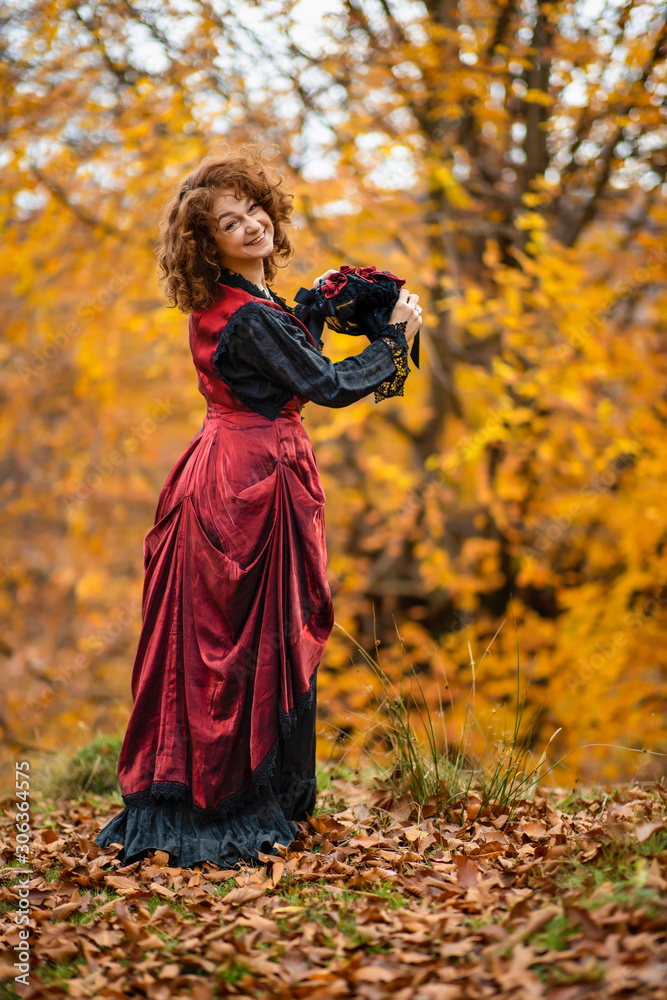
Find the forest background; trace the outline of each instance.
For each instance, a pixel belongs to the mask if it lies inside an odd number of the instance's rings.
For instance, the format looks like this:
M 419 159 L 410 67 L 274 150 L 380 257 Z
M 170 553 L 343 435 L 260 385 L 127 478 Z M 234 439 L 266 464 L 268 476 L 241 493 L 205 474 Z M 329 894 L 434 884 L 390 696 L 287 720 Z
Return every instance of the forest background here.
M 389 677 L 415 671 L 431 710 L 455 743 L 473 684 L 472 667 L 498 632 L 475 678 L 478 731 L 501 744 L 516 704 L 518 644 L 527 723 L 539 712 L 533 738 L 538 748 L 559 728 L 551 758 L 571 753 L 558 779 L 636 777 L 642 749 L 664 749 L 667 592 L 665 333 L 667 148 L 665 5 L 655 2 L 333 0 L 327 8 L 289 1 L 25 2 L 1 3 L 0 112 L 3 335 L 0 596 L 4 757 L 76 748 L 98 733 L 123 734 L 131 706 L 130 679 L 141 619 L 142 548 L 165 476 L 202 425 L 205 410 L 189 352 L 186 316 L 166 307 L 154 261 L 158 213 L 170 190 L 203 156 L 229 140 L 270 144 L 286 188 L 295 193 L 296 257 L 274 287 L 289 299 L 329 266 L 374 264 L 404 277 L 425 306 L 420 369 L 412 368 L 404 396 L 375 406 L 372 396 L 340 411 L 307 404 L 303 413 L 325 486 L 329 569 L 337 622 L 371 652 L 376 647 Z M 338 758 L 373 728 L 378 687 L 342 631 L 335 627 L 319 674 L 319 754 Z M 360 343 L 328 331 L 325 351 L 334 361 L 361 350 Z

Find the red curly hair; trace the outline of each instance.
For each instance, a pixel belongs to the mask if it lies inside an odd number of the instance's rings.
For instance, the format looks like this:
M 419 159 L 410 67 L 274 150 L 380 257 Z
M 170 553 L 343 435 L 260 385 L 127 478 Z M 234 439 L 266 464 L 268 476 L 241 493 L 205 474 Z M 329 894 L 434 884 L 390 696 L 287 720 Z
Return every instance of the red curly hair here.
M 177 307 L 185 313 L 207 309 L 213 302 L 216 284 L 221 276 L 221 263 L 211 227 L 215 225 L 210 206 L 221 189 L 233 189 L 237 198 L 250 196 L 260 204 L 270 217 L 274 227 L 274 249 L 264 260 L 265 277 L 268 283 L 275 277 L 279 260 L 286 262 L 294 252 L 288 231 L 293 196 L 279 189 L 283 179 L 269 166 L 262 149 L 251 143 L 206 156 L 196 169 L 187 176 L 169 198 L 162 213 L 158 251 L 158 263 L 163 273 L 159 279 L 171 307 Z

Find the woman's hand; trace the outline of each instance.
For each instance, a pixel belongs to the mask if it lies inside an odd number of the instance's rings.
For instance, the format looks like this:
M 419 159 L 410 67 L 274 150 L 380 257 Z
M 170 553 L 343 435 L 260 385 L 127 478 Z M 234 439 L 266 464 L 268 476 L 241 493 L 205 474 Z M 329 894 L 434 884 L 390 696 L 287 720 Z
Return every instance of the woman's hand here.
M 332 274 L 336 273 L 336 269 L 329 269 L 322 275 L 315 279 L 311 287 L 313 289 L 317 287 L 319 283 L 328 279 Z
M 411 293 L 405 288 L 400 291 L 398 300 L 389 319 L 389 324 L 394 324 L 403 322 L 407 322 L 405 335 L 408 342 L 412 340 L 422 325 L 421 311 L 418 307 L 419 296 Z

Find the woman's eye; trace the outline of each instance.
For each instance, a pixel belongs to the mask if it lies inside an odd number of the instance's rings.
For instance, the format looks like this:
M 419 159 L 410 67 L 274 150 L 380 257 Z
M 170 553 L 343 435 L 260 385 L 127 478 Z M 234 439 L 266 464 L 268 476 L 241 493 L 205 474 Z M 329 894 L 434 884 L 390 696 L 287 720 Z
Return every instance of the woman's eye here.
M 237 225 L 238 220 L 232 220 L 226 224 L 224 228 L 224 232 L 230 231 L 233 227 Z M 249 207 L 248 212 L 252 212 L 254 208 L 258 208 L 262 206 L 258 203 L 254 203 Z

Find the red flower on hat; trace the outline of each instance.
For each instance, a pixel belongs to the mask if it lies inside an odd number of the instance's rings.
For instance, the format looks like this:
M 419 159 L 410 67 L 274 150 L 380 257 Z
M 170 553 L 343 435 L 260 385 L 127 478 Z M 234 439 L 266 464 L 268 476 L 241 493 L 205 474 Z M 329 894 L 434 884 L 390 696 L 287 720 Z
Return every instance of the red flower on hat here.
M 357 275 L 365 280 L 374 281 L 375 275 L 379 273 L 376 267 L 371 265 L 357 269 Z
M 399 288 L 406 284 L 406 279 L 402 279 L 387 271 L 384 271 L 379 273 L 381 273 L 395 282 Z
M 377 276 L 382 275 L 395 282 L 399 288 L 405 284 L 405 280 L 398 277 L 387 271 L 380 271 L 373 265 L 358 268 L 344 264 L 325 281 L 321 287 L 322 292 L 327 299 L 336 296 L 347 283 L 348 276 L 355 276 L 374 284 Z
M 341 271 L 336 272 L 330 276 L 326 281 L 322 283 L 321 290 L 326 299 L 337 295 L 347 283 L 347 276 Z
M 360 268 L 356 268 L 357 275 L 362 278 L 369 281 L 374 281 L 378 275 L 383 275 L 396 283 L 400 287 L 405 284 L 405 279 L 401 279 L 394 275 L 388 271 L 379 271 L 374 265 L 371 265 Z

